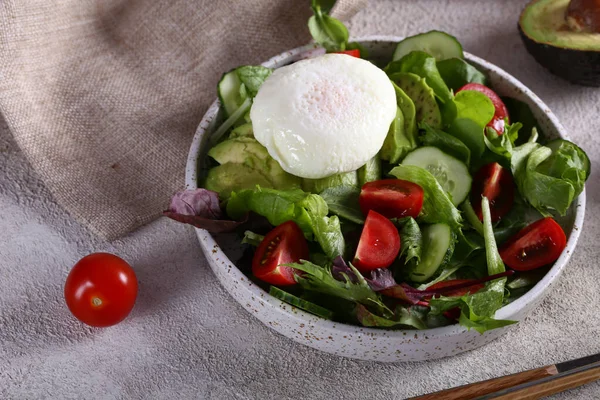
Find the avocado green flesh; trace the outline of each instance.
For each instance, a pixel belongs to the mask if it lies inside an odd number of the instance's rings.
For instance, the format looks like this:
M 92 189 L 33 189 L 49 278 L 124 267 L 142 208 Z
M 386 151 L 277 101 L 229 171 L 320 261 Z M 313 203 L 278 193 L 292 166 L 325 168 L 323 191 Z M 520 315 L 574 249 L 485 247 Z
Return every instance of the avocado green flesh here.
M 600 33 L 578 32 L 571 30 L 567 24 L 566 17 L 566 10 L 569 4 L 570 0 L 538 0 L 527 6 L 523 12 L 520 19 L 520 26 L 524 33 L 531 39 L 537 42 L 559 47 L 576 50 L 593 51 L 600 51 Z
M 265 147 L 253 138 L 243 136 L 223 141 L 209 150 L 208 155 L 216 160 L 220 165 L 209 170 L 205 182 L 204 188 L 218 192 L 222 199 L 228 199 L 232 191 L 255 188 L 256 184 L 265 188 L 272 188 L 282 190 L 300 188 L 302 183 L 302 179 L 285 172 L 276 160 L 271 157 Z

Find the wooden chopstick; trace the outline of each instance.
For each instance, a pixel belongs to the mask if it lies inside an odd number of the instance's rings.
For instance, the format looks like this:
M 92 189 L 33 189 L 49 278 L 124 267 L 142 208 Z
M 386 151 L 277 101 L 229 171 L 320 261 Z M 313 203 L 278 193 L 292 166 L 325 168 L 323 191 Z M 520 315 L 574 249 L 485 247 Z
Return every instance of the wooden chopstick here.
M 524 400 L 530 400 L 537 399 L 566 390 L 600 379 L 600 362 L 568 371 L 559 373 L 555 365 L 548 366 L 462 386 L 413 398 L 410 400 L 469 400 L 473 399 Z

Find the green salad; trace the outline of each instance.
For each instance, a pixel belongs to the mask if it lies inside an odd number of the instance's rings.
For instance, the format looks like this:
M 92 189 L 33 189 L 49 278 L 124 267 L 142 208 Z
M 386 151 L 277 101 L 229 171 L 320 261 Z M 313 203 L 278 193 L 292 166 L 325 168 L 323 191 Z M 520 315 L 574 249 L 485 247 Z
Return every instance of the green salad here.
M 402 39 L 388 63 L 378 68 L 395 102 L 386 102 L 386 113 L 372 112 L 373 133 L 361 127 L 365 119 L 344 109 L 318 108 L 333 115 L 357 118 L 346 141 L 351 158 L 328 146 L 337 145 L 343 132 L 323 137 L 323 148 L 298 149 L 315 138 L 299 137 L 309 122 L 290 121 L 287 114 L 281 120 L 299 127 L 293 138 L 301 145 L 289 146 L 294 158 L 282 150 L 281 139 L 265 140 L 265 134 L 277 121 L 270 117 L 257 121 L 258 115 L 270 115 L 270 106 L 284 110 L 289 97 L 284 84 L 273 106 L 258 105 L 261 92 L 274 78 L 302 88 L 302 71 L 276 78 L 271 69 L 260 66 L 242 66 L 224 74 L 217 88 L 224 118 L 212 136 L 201 188 L 176 193 L 165 216 L 213 232 L 235 232 L 247 256 L 237 264 L 249 277 L 272 295 L 292 305 L 323 318 L 351 324 L 392 329 L 426 329 L 458 323 L 481 332 L 515 323 L 494 318 L 496 311 L 534 287 L 563 252 L 567 235 L 554 218 L 566 215 L 590 175 L 590 161 L 582 149 L 568 140 L 547 140 L 528 105 L 516 99 L 499 96 L 490 85 L 487 75 L 465 61 L 461 44 L 448 33 L 433 31 Z M 328 15 L 332 2 L 313 0 L 309 29 L 315 41 L 329 53 L 339 53 L 332 62 L 358 66 L 358 72 L 375 65 L 351 58 L 369 60 L 369 54 L 360 44 L 348 42 L 348 31 L 341 22 Z M 356 167 L 345 167 L 361 160 L 361 143 L 376 150 Z M 311 165 L 302 165 L 302 157 L 314 157 L 311 152 L 332 150 L 329 156 L 316 157 Z M 310 106 L 333 94 L 316 87 Z M 383 96 L 364 85 L 350 96 Z M 377 123 L 384 122 L 383 140 L 376 140 Z M 336 174 L 318 175 L 325 168 L 340 168 Z M 334 98 L 329 104 L 347 104 L 348 98 Z M 364 135 L 364 142 L 352 142 L 351 134 Z M 336 126 L 334 117 L 315 119 Z

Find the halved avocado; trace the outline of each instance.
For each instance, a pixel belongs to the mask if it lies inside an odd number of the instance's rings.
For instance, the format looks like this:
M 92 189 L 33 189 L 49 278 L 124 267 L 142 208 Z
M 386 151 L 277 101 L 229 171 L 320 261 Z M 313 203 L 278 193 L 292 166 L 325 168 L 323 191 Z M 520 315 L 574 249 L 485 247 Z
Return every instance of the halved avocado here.
M 524 8 L 519 21 L 519 31 L 528 51 L 538 62 L 552 73 L 574 83 L 589 86 L 600 86 L 600 0 L 533 0 Z

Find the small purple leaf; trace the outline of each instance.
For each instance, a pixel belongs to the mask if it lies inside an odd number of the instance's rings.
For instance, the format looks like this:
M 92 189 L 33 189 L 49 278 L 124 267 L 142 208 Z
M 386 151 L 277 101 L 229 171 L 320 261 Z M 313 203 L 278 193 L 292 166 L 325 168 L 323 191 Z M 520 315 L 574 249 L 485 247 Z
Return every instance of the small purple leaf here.
M 168 210 L 164 211 L 163 215 L 176 221 L 188 224 L 201 229 L 204 229 L 212 233 L 218 233 L 231 232 L 248 220 L 247 215 L 242 221 L 222 220 L 223 212 L 220 206 L 218 194 L 215 192 L 200 188 L 198 189 L 180 191 L 173 196 Z

